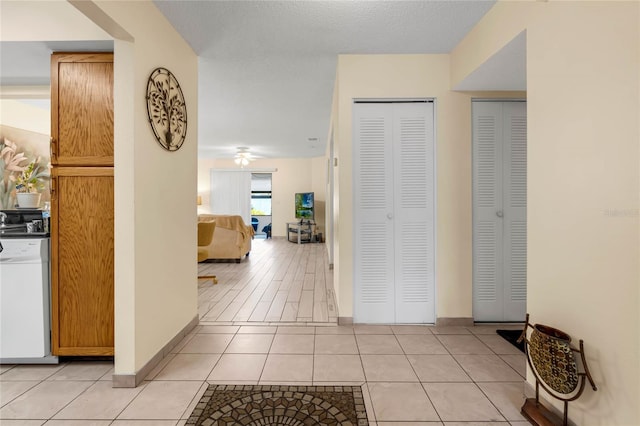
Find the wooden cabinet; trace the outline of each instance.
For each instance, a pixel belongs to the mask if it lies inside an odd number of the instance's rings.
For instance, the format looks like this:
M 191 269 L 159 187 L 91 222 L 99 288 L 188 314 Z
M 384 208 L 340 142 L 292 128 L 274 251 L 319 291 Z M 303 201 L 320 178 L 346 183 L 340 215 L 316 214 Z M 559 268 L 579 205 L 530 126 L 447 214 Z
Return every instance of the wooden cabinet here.
M 52 338 L 54 355 L 112 355 L 114 343 L 114 262 L 113 258 L 114 242 L 114 200 L 113 167 L 57 167 L 52 170 L 52 254 Z
M 85 54 L 53 53 L 51 69 L 52 91 L 51 107 L 52 115 L 52 130 L 51 163 L 55 166 L 113 166 L 113 53 L 89 53 Z
M 109 53 L 53 53 L 52 58 L 52 116 L 51 249 L 52 299 L 52 353 L 59 356 L 93 356 L 114 354 L 114 209 L 113 152 L 113 55 Z

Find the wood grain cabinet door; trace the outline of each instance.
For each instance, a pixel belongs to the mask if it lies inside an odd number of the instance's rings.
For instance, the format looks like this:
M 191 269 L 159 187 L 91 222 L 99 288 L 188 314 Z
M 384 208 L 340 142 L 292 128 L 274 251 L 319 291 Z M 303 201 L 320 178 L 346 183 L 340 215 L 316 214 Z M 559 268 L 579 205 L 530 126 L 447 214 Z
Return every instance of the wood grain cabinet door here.
M 113 164 L 113 53 L 53 53 L 51 61 L 51 106 L 52 122 L 51 163 L 55 166 L 108 166 Z
M 114 192 L 113 167 L 61 167 L 52 169 L 52 214 L 51 218 L 52 276 L 52 350 L 55 355 L 114 355 Z

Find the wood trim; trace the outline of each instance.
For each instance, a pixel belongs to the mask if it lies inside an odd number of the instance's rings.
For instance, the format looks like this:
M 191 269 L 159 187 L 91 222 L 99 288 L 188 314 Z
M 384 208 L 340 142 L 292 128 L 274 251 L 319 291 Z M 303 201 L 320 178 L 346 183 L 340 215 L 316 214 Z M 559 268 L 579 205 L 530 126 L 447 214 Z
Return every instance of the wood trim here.
M 52 177 L 77 176 L 107 177 L 114 176 L 114 167 L 52 167 Z
M 57 154 L 54 158 L 53 154 L 54 150 L 53 145 L 57 143 L 59 132 L 59 113 L 58 109 L 59 101 L 59 84 L 58 86 L 59 77 L 58 60 L 55 54 L 51 58 L 51 67 L 50 71 L 51 91 L 50 97 L 51 129 L 50 154 L 51 152 L 50 161 L 53 166 L 57 165 Z
M 57 233 L 54 230 L 58 229 L 58 221 L 57 180 L 55 176 L 56 168 L 51 169 L 51 194 L 50 221 L 50 268 L 51 280 L 50 284 L 51 298 L 51 350 L 53 355 L 57 354 L 60 348 L 59 346 L 60 336 L 58 324 L 59 324 L 59 292 L 58 281 L 59 273 L 58 262 L 54 260 L 59 258 Z
M 77 166 L 91 167 L 100 166 L 106 166 L 106 167 L 114 165 L 114 156 L 92 156 L 90 157 L 65 157 L 62 159 L 57 159 L 57 165 L 60 166 L 70 167 Z
M 114 347 L 61 347 L 58 345 L 59 341 L 56 341 L 56 355 L 59 356 L 114 356 Z
M 82 62 L 114 62 L 114 56 L 113 52 L 52 52 L 52 62 L 58 63 L 67 62 L 65 63 Z

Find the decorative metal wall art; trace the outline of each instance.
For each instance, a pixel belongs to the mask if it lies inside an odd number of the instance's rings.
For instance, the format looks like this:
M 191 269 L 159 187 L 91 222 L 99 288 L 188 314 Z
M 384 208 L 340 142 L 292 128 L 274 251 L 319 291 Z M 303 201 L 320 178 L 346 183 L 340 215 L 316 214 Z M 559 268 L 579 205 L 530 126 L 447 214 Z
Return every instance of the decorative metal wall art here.
M 146 96 L 148 116 L 151 127 L 157 140 L 161 146 L 169 151 L 177 151 L 183 144 L 186 136 L 187 126 L 187 111 L 184 96 L 176 77 L 166 68 L 159 67 L 154 70 L 149 77 Z
M 522 414 L 535 425 L 567 425 L 568 419 L 568 402 L 573 401 L 580 397 L 584 390 L 587 379 L 593 390 L 598 390 L 588 369 L 584 352 L 583 340 L 579 340 L 579 350 L 570 346 L 571 338 L 566 332 L 540 324 L 531 325 L 529 321 L 529 314 L 527 314 L 525 326 L 518 342 L 524 340 L 527 359 L 536 380 L 535 399 L 531 398 L 527 399 L 521 410 Z M 564 402 L 563 420 L 541 405 L 539 401 L 539 387 L 543 388 L 549 395 Z M 580 354 L 580 362 L 584 371 L 580 373 L 576 354 Z M 527 340 L 527 332 L 530 327 L 532 329 Z

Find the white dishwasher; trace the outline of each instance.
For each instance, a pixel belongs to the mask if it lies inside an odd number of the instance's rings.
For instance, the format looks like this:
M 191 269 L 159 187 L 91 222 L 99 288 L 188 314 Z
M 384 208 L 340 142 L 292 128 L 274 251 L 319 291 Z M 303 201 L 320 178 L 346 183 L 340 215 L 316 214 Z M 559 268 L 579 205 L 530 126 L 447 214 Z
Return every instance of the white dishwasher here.
M 49 238 L 1 238 L 2 249 L 0 256 L 0 363 L 58 363 L 58 357 L 51 356 L 50 315 L 50 293 Z

